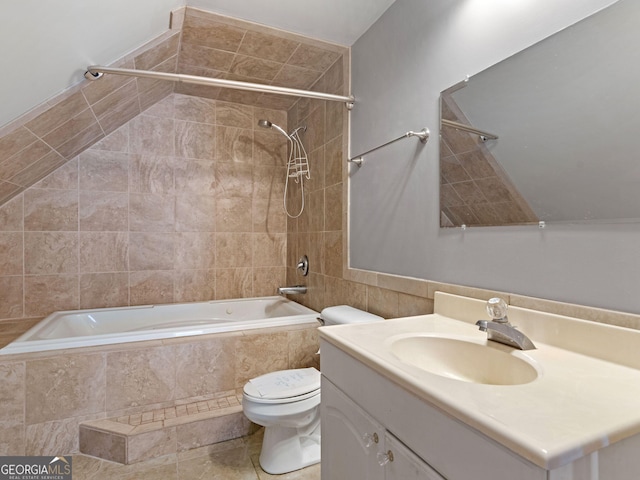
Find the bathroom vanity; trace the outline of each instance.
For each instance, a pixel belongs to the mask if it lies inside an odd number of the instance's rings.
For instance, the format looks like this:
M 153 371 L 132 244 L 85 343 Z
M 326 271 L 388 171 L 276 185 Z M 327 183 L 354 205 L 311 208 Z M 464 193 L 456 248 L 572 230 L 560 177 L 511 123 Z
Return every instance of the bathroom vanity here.
M 537 345 L 535 350 L 521 351 L 489 341 L 474 323 L 487 317 L 483 301 L 437 293 L 434 314 L 363 325 L 336 326 L 321 329 L 322 369 L 322 480 L 353 478 L 365 479 L 530 480 L 625 480 L 640 477 L 640 358 L 640 332 L 511 306 L 508 317 Z

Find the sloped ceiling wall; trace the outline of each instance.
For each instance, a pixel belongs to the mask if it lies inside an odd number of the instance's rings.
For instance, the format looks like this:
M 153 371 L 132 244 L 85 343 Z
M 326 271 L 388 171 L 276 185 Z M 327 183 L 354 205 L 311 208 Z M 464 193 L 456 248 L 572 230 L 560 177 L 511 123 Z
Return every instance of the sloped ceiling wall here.
M 334 62 L 348 52 L 347 48 L 194 9 L 180 9 L 174 16 L 172 24 L 174 29 L 112 65 L 119 67 L 184 73 L 300 88 L 310 88 Z M 174 83 L 110 75 L 96 82 L 85 81 L 75 88 L 40 106 L 37 115 L 26 114 L 0 133 L 0 205 L 35 183 L 173 91 Z M 286 110 L 294 104 L 295 98 L 207 87 L 182 86 L 176 89 L 182 93 L 276 109 Z

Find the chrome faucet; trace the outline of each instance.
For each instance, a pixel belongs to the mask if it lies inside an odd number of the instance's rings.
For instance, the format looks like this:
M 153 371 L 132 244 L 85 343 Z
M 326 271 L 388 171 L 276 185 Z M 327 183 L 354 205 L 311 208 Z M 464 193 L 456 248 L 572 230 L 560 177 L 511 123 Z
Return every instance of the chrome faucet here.
M 307 287 L 303 285 L 296 285 L 298 286 L 280 287 L 277 289 L 277 293 L 280 295 L 305 294 L 307 291 Z
M 480 320 L 475 323 L 481 331 L 486 331 L 488 340 L 504 344 L 522 350 L 530 350 L 537 349 L 529 338 L 509 323 L 506 313 L 507 309 L 507 304 L 502 298 L 492 298 L 487 303 L 486 309 L 490 317 L 492 317 L 493 321 Z

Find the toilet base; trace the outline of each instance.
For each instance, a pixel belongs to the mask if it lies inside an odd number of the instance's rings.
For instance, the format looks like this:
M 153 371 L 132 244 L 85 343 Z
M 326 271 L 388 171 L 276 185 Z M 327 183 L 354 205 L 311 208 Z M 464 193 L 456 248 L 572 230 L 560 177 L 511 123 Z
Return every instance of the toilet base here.
M 268 474 L 282 474 L 297 470 L 320 462 L 320 424 L 319 419 L 314 424 L 304 429 L 273 426 L 265 428 L 263 443 L 259 460 L 262 468 Z

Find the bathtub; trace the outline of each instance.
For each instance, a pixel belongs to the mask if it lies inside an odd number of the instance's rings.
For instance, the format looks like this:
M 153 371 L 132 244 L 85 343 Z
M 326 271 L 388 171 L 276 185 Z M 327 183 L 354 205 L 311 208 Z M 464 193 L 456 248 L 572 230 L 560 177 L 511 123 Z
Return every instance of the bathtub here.
M 280 296 L 173 304 L 62 311 L 51 314 L 11 343 L 0 350 L 0 355 L 43 351 L 151 340 L 165 339 L 234 331 L 301 324 L 316 323 L 319 314 L 313 310 Z

